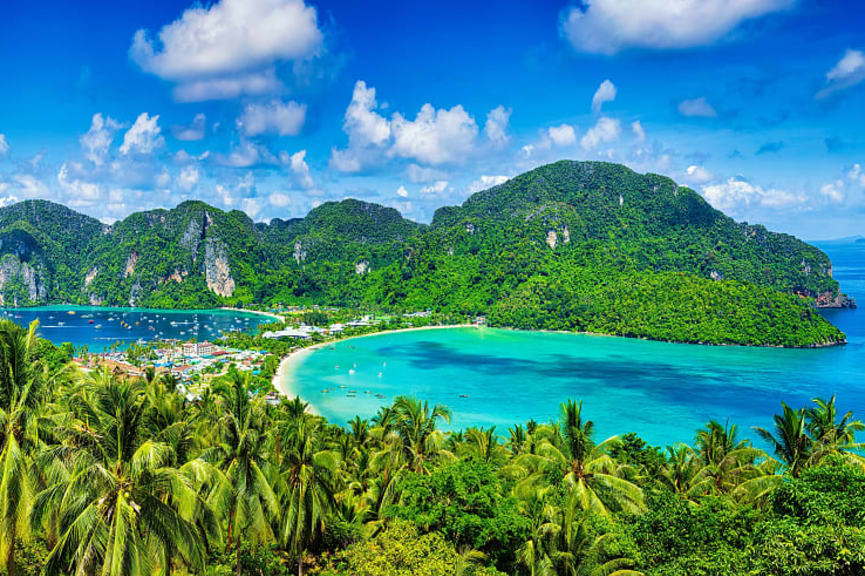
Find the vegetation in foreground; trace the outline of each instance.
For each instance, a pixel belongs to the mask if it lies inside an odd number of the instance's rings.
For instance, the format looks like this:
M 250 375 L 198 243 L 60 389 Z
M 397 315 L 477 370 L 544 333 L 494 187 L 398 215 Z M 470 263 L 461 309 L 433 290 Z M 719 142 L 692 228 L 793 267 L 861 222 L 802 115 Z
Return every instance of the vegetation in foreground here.
M 106 371 L 82 375 L 68 365 L 68 352 L 36 338 L 35 331 L 0 321 L 0 568 L 7 574 L 101 574 L 108 576 L 159 574 L 318 574 L 330 576 L 417 575 L 749 575 L 855 575 L 865 573 L 865 463 L 854 435 L 865 427 L 850 414 L 837 414 L 834 398 L 800 409 L 784 406 L 772 429 L 755 431 L 773 448 L 769 455 L 738 436 L 737 428 L 709 421 L 692 442 L 658 450 L 631 434 L 607 439 L 595 438 L 593 423 L 582 418 L 582 404 L 568 399 L 556 420 L 515 426 L 502 435 L 492 428 L 443 433 L 449 411 L 403 396 L 368 420 L 356 418 L 343 428 L 311 414 L 300 399 L 268 405 L 251 373 L 233 370 L 192 403 L 184 399 L 171 378 L 122 379 Z

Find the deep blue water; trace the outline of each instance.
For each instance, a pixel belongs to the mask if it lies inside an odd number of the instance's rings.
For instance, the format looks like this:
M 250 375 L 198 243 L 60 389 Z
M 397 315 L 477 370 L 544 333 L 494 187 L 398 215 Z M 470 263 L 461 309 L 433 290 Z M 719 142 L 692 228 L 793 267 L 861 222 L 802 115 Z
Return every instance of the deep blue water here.
M 40 322 L 39 334 L 57 344 L 69 342 L 78 347 L 86 345 L 91 352 L 100 352 L 117 342 L 122 350 L 135 341 L 147 342 L 157 339 L 177 338 L 183 340 L 196 339 L 200 341 L 218 338 L 223 331 L 242 330 L 247 331 L 270 319 L 261 315 L 224 310 L 178 311 L 148 309 L 52 306 L 17 309 L 0 309 L 0 317 L 8 318 L 25 326 L 37 318 Z
M 596 422 L 599 438 L 633 430 L 655 445 L 692 440 L 695 430 L 712 418 L 737 424 L 744 435 L 753 436 L 751 426 L 770 427 L 772 415 L 780 410 L 782 401 L 797 407 L 809 404 L 814 397 L 827 397 L 837 392 L 839 406 L 865 419 L 865 309 L 825 311 L 826 316 L 848 334 L 847 346 L 810 350 L 793 350 L 738 347 L 711 347 L 596 336 L 466 328 L 382 334 L 344 341 L 306 354 L 291 365 L 285 385 L 311 403 L 318 412 L 339 423 L 358 415 L 370 418 L 381 405 L 390 403 L 395 395 L 406 394 L 449 406 L 454 413 L 450 428 L 495 425 L 502 434 L 508 426 L 531 419 L 543 421 L 556 416 L 559 404 L 567 398 L 583 399 L 585 414 Z M 865 306 L 865 245 L 822 245 L 833 261 L 835 275 L 843 289 Z

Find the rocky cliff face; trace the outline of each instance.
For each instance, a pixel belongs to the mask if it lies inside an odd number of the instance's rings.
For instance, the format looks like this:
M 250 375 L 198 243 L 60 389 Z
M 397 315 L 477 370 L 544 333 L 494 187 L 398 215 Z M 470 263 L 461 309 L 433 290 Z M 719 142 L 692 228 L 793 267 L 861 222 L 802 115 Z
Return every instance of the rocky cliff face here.
M 17 306 L 22 305 L 44 303 L 47 298 L 47 289 L 45 277 L 43 270 L 34 268 L 30 263 L 21 261 L 14 254 L 6 254 L 0 260 L 0 305 Z
M 224 297 L 229 297 L 234 293 L 235 287 L 235 282 L 232 276 L 225 248 L 220 242 L 212 238 L 208 238 L 205 242 L 205 259 L 204 263 L 206 282 L 209 289 L 218 295 Z

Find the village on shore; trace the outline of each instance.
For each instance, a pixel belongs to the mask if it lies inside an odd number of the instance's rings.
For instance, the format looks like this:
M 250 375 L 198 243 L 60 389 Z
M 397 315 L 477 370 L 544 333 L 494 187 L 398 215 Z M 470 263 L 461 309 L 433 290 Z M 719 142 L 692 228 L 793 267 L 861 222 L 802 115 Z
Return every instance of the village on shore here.
M 326 342 L 383 331 L 423 327 L 454 323 L 456 319 L 425 311 L 393 315 L 378 315 L 318 306 L 301 306 L 266 311 L 271 321 L 258 325 L 253 333 L 238 330 L 223 334 L 221 338 L 211 341 L 160 339 L 144 343 L 134 343 L 125 348 L 114 346 L 102 352 L 79 351 L 73 360 L 85 373 L 105 368 L 123 377 L 172 377 L 181 392 L 191 401 L 199 399 L 203 391 L 216 379 L 227 374 L 230 369 L 250 372 L 261 384 L 261 388 L 270 403 L 279 403 L 279 393 L 270 384 L 282 358 L 302 348 Z M 459 323 L 485 325 L 485 317 L 467 319 L 458 318 Z

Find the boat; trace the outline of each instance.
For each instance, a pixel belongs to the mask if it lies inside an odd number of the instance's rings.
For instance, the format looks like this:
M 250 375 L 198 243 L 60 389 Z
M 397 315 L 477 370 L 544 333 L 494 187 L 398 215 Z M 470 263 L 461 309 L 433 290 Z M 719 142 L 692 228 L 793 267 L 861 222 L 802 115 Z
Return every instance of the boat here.
M 95 321 L 93 319 L 89 319 L 91 320 L 88 320 L 88 324 L 94 324 Z
M 469 398 L 469 395 L 467 394 L 460 394 L 459 397 L 464 399 Z

